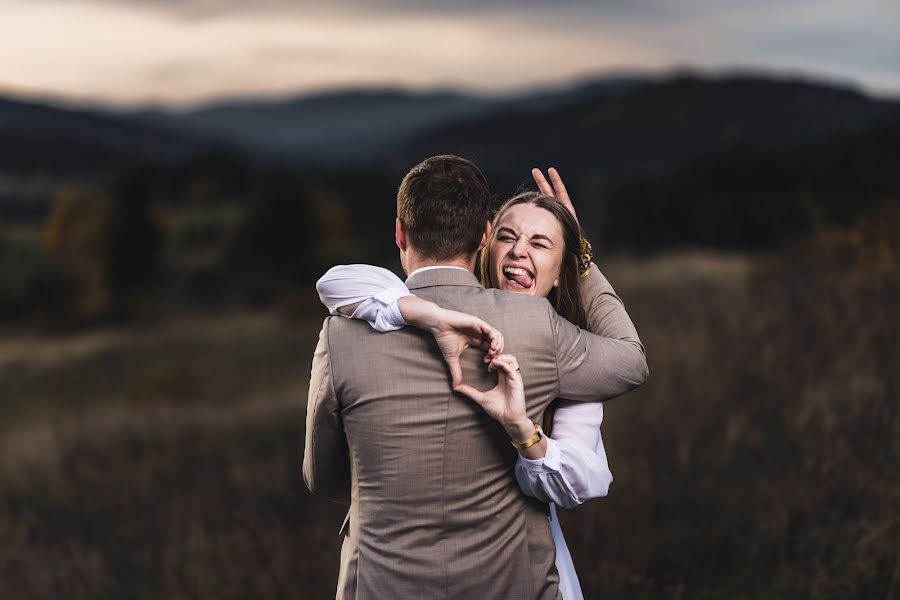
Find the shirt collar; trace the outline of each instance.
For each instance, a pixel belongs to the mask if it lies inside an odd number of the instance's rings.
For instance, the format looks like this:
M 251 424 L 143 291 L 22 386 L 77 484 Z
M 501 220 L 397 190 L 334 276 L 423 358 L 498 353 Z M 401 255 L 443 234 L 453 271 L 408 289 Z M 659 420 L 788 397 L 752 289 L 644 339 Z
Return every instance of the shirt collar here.
M 430 270 L 441 269 L 459 269 L 468 272 L 468 269 L 461 267 L 453 265 L 431 265 L 429 266 L 421 267 L 415 270 L 409 274 L 409 277 L 413 276 L 414 274 Z
M 435 265 L 417 269 L 410 274 L 405 283 L 409 289 L 415 289 L 434 286 L 451 285 L 481 287 L 480 283 L 473 273 L 467 269 L 461 267 L 445 265 Z

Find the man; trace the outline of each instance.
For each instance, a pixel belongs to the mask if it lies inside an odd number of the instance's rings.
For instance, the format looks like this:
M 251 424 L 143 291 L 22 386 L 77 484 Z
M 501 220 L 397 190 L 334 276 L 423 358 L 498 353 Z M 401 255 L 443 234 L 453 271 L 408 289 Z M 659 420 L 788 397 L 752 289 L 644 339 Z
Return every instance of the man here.
M 501 427 L 473 402 L 453 392 L 439 347 L 428 333 L 410 328 L 386 334 L 377 333 L 362 321 L 328 318 L 324 324 L 312 366 L 303 475 L 312 492 L 337 499 L 350 496 L 349 526 L 344 536 L 337 598 L 560 598 L 553 546 L 545 505 L 522 494 L 512 476 L 517 454 Z M 482 318 L 503 332 L 506 351 L 518 357 L 525 386 L 528 417 L 537 422 L 552 399 L 601 400 L 623 393 L 640 383 L 615 373 L 604 362 L 604 341 L 561 319 L 545 299 L 482 288 L 473 274 L 476 254 L 490 239 L 488 186 L 474 164 L 454 156 L 437 156 L 422 162 L 408 173 L 399 189 L 396 239 L 409 288 L 419 297 Z M 471 350 L 459 357 L 467 382 L 479 390 L 492 387 L 497 379 L 485 370 L 480 353 Z

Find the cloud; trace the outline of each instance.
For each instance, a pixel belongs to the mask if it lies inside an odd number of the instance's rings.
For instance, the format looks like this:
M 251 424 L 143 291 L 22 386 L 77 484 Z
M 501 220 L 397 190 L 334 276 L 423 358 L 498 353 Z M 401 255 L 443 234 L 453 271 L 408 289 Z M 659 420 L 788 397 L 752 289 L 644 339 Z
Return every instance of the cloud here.
M 606 70 L 657 69 L 687 65 L 706 67 L 746 66 L 792 70 L 857 80 L 877 89 L 900 92 L 900 10 L 893 7 L 894 0 L 795 0 L 791 2 L 759 0 L 753 4 L 707 0 L 656 0 L 551 2 L 532 0 L 335 0 L 331 2 L 296 0 L 3 0 L 0 4 L 0 69 L 6 86 L 130 103 L 147 101 L 190 102 L 220 95 L 280 94 L 350 85 L 396 84 L 417 87 L 456 85 L 489 91 L 563 81 Z
M 549 5 L 545 0 L 455 0 L 451 2 L 432 0 L 336 0 L 327 2 L 320 0 L 257 0 L 253 2 L 242 0 L 74 0 L 83 4 L 105 2 L 151 10 L 174 16 L 194 19 L 219 17 L 225 15 L 245 15 L 249 14 L 266 15 L 340 15 L 359 14 L 391 16 L 395 15 L 480 14 L 499 11 L 528 13 L 554 11 L 566 11 L 601 8 L 607 12 L 612 11 L 623 13 L 644 12 L 644 8 L 653 5 L 666 6 L 656 0 L 633 0 L 629 2 L 598 2 L 590 0 L 570 0 Z
M 554 3 L 542 0 L 253 0 L 67 0 L 66 4 L 87 6 L 106 5 L 156 13 L 172 18 L 195 20 L 213 19 L 230 16 L 248 16 L 301 18 L 324 16 L 390 18 L 398 16 L 467 16 L 475 18 L 486 15 L 501 14 L 513 20 L 566 19 L 612 22 L 633 23 L 664 23 L 675 24 L 689 22 L 700 24 L 710 18 L 747 9 L 742 3 L 725 0 L 628 0 L 562 0 Z M 793 0 L 790 6 L 812 8 L 830 3 L 840 3 L 844 0 Z M 780 0 L 758 0 L 751 5 L 752 10 L 765 10 L 786 6 Z M 881 4 L 886 0 L 860 0 L 855 6 Z M 34 0 L 50 4 L 57 3 L 61 0 Z

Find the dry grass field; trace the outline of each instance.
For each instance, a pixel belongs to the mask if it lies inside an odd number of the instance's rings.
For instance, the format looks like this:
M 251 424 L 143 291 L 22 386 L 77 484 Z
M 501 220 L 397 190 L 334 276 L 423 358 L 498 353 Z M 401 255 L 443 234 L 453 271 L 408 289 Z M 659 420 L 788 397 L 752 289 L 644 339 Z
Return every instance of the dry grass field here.
M 843 241 L 830 253 L 802 249 L 775 260 L 687 252 L 648 259 L 615 258 L 599 262 L 625 301 L 647 348 L 652 378 L 641 390 L 608 404 L 603 432 L 615 480 L 610 495 L 561 516 L 587 598 L 900 598 L 900 321 L 896 251 L 875 259 L 861 251 L 845 254 Z M 275 311 L 186 316 L 152 325 L 117 327 L 63 336 L 44 336 L 18 331 L 0 338 L 0 598 L 326 598 L 334 596 L 342 509 L 307 493 L 300 472 L 309 363 L 323 311 L 311 301 L 302 318 Z

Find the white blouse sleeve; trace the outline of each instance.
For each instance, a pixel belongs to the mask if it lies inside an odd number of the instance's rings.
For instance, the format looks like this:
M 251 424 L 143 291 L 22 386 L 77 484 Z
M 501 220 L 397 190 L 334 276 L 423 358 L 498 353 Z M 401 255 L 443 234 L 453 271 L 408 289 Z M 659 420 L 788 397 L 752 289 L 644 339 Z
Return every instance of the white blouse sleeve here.
M 411 294 L 402 280 L 389 270 L 376 266 L 359 264 L 333 266 L 317 281 L 316 286 L 320 299 L 332 315 L 347 316 L 337 311 L 340 307 L 360 303 L 353 313 L 352 318 L 368 321 L 377 331 L 390 331 L 399 329 L 406 325 L 398 306 L 397 300 Z
M 572 508 L 591 498 L 606 496 L 613 478 L 608 463 L 600 432 L 603 415 L 603 404 L 588 402 L 562 402 L 554 414 L 552 438 L 547 438 L 547 453 L 542 459 L 530 460 L 519 456 L 515 471 L 518 484 L 525 494 L 545 502 L 553 502 L 563 508 Z
M 551 501 L 562 507 L 571 507 L 582 503 L 587 499 L 606 495 L 612 479 L 600 431 L 603 415 L 603 405 L 598 402 L 565 402 L 560 404 L 554 415 L 552 440 L 548 438 L 548 449 L 544 459 L 532 461 L 519 457 L 516 467 L 516 475 L 520 486 L 526 494 L 546 502 Z M 593 333 L 621 341 L 619 352 L 642 364 L 646 372 L 646 360 L 643 346 L 620 298 L 597 266 L 592 264 L 588 277 L 580 280 L 578 288 L 587 315 L 587 329 Z

